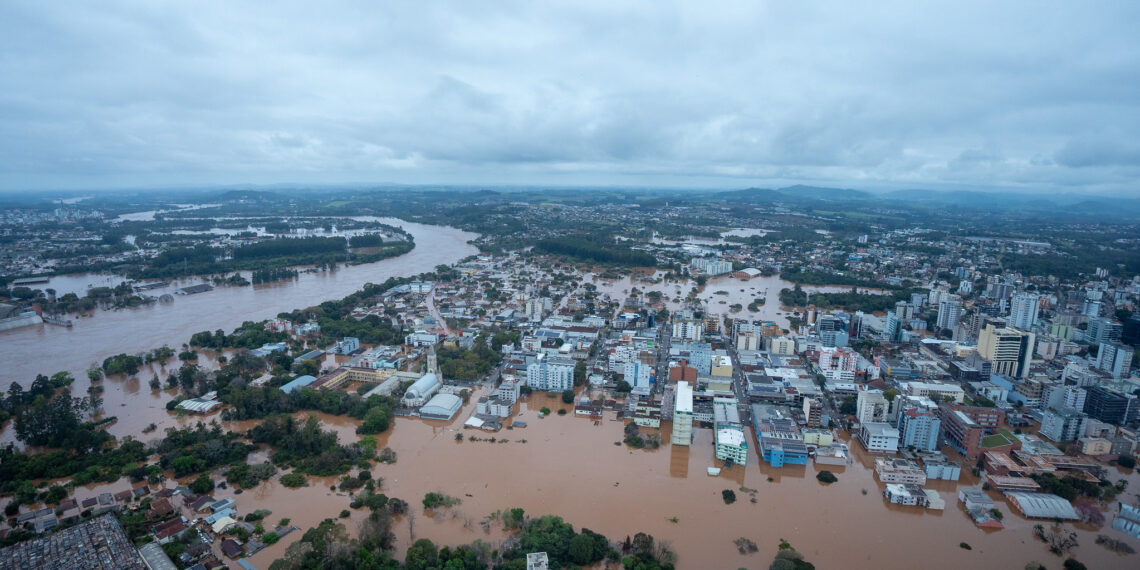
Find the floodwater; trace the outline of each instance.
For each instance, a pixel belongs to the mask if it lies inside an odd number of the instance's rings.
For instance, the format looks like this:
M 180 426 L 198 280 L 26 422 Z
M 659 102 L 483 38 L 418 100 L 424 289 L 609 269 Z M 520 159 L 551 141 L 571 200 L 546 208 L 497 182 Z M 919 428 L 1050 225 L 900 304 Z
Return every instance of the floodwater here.
M 789 327 L 788 316 L 790 308 L 779 306 L 779 292 L 785 288 L 791 289 L 796 284 L 781 279 L 777 276 L 760 276 L 746 281 L 727 275 L 721 275 L 708 280 L 697 296 L 702 303 L 706 312 L 730 317 L 773 322 L 784 328 Z M 635 288 L 641 292 L 641 298 L 647 301 L 650 290 L 662 293 L 661 301 L 671 312 L 687 307 L 687 298 L 692 288 L 697 286 L 694 280 L 650 282 L 624 277 L 618 280 L 599 279 L 592 281 L 599 293 L 605 293 L 615 300 L 621 301 L 629 297 L 631 290 Z M 852 290 L 850 286 L 820 286 L 808 285 L 801 288 L 811 293 L 826 292 L 844 292 Z M 747 307 L 759 297 L 766 301 L 756 312 L 749 311 Z M 871 294 L 882 294 L 888 291 L 858 287 L 859 292 Z M 730 308 L 735 304 L 742 305 L 741 311 L 734 311 Z M 663 276 L 664 272 L 658 271 L 653 274 L 653 279 Z
M 432 271 L 439 264 L 451 264 L 478 251 L 467 242 L 476 235 L 453 228 L 412 223 L 390 218 L 376 218 L 382 222 L 403 227 L 413 235 L 417 246 L 410 253 L 369 264 L 342 267 L 332 272 L 302 273 L 298 278 L 248 287 L 222 287 L 197 295 L 176 295 L 174 302 L 116 311 L 97 311 L 90 317 L 74 318 L 73 328 L 38 324 L 0 333 L 0 389 L 5 391 L 14 380 L 27 387 L 38 373 L 49 374 L 65 370 L 75 375 L 74 394 L 84 395 L 89 384 L 84 370 L 117 353 L 142 353 L 166 345 L 178 350 L 197 331 L 222 329 L 230 332 L 244 322 L 274 318 L 278 313 L 311 306 L 355 292 L 368 282 L 380 283 L 393 276 L 409 276 Z M 170 417 L 163 407 L 169 396 L 152 395 L 148 385 L 151 373 L 144 372 L 130 379 L 110 378 L 105 381 L 104 406 L 108 414 L 119 416 L 119 423 L 110 429 L 117 435 L 135 434 L 151 422 L 159 423 Z M 92 275 L 52 279 L 68 290 L 93 282 Z M 182 363 L 172 360 L 164 369 L 154 369 L 164 377 Z M 170 293 L 177 288 L 175 284 L 150 294 Z
M 644 531 L 670 544 L 679 557 L 678 568 L 767 567 L 782 537 L 820 568 L 868 568 L 895 569 L 1020 568 L 1033 559 L 1055 566 L 1059 563 L 1033 535 L 1034 522 L 1020 517 L 991 492 L 1005 516 L 1006 529 L 994 532 L 976 529 L 957 500 L 957 489 L 980 485 L 967 471 L 960 482 L 931 481 L 927 486 L 942 493 L 948 507 L 942 512 L 888 504 L 881 496 L 882 486 L 873 475 L 873 457 L 851 442 L 855 462 L 845 467 L 827 466 L 840 480 L 828 487 L 815 480 L 815 466 L 775 468 L 757 464 L 755 437 L 749 432 L 749 464 L 725 469 L 719 477 L 706 477 L 706 467 L 720 464 L 713 459 L 712 430 L 695 428 L 692 448 L 669 446 L 670 423 L 663 422 L 661 449 L 634 451 L 621 444 L 623 424 L 608 410 L 600 423 L 571 415 L 537 418 L 540 407 L 571 409 L 559 399 L 536 393 L 521 404 L 520 416 L 530 427 L 489 434 L 460 427 L 475 406 L 469 403 L 451 422 L 398 418 L 390 431 L 379 436 L 379 447 L 389 446 L 399 454 L 396 464 L 373 466 L 372 475 L 383 479 L 383 493 L 409 501 L 411 515 L 398 518 L 395 528 L 399 560 L 413 540 L 424 538 L 454 546 L 479 539 L 496 546 L 506 537 L 498 524 L 485 531 L 480 522 L 495 511 L 523 507 L 529 516 L 556 514 L 578 527 L 584 526 L 616 540 Z M 328 490 L 335 478 L 310 479 L 311 487 L 294 491 L 271 482 L 236 497 L 243 513 L 264 507 L 274 511 L 272 518 L 289 517 L 304 530 L 347 509 L 350 498 Z M 1096 533 L 1108 534 L 1140 548 L 1140 542 L 1106 526 L 1098 531 L 1082 525 L 1078 531 L 1081 546 L 1071 554 L 1092 568 L 1133 568 L 1133 556 L 1121 557 L 1095 544 Z M 462 505 L 428 518 L 419 502 L 425 494 L 436 490 L 461 499 Z M 340 434 L 341 442 L 356 441 L 354 420 L 320 415 L 320 419 Z M 254 565 L 266 566 L 302 535 L 298 532 L 254 557 Z M 741 536 L 753 540 L 761 547 L 759 553 L 741 556 L 732 542 Z M 345 524 L 351 534 L 366 513 L 355 510 Z M 737 503 L 724 505 L 721 490 L 736 490 Z M 458 431 L 484 441 L 454 441 Z M 1134 489 L 1140 477 L 1127 475 Z M 959 547 L 961 541 L 972 545 L 970 552 Z M 492 436 L 507 443 L 485 441 Z
M 1035 523 L 1012 512 L 996 492 L 989 492 L 1004 515 L 1005 530 L 987 531 L 975 528 L 957 500 L 957 489 L 980 485 L 967 470 L 959 482 L 932 481 L 925 487 L 937 489 L 948 503 L 944 512 L 888 504 L 881 496 L 882 484 L 873 476 L 873 456 L 845 436 L 855 460 L 847 466 L 827 466 L 840 480 L 828 487 L 815 480 L 815 466 L 769 467 L 758 463 L 755 438 L 748 429 L 749 463 L 724 469 L 720 477 L 707 477 L 706 467 L 723 465 L 713 459 L 712 430 L 696 428 L 692 447 L 670 446 L 670 422 L 663 422 L 659 450 L 633 450 L 621 444 L 624 424 L 609 410 L 600 422 L 573 416 L 571 406 L 540 392 L 520 402 L 516 418 L 527 422 L 529 427 L 490 433 L 462 429 L 462 423 L 475 409 L 472 401 L 451 422 L 397 418 L 388 432 L 377 436 L 378 448 L 391 447 L 398 456 L 396 464 L 372 466 L 373 478 L 382 478 L 382 493 L 409 501 L 409 514 L 395 518 L 396 556 L 400 561 L 413 541 L 427 537 L 440 546 L 467 544 L 479 539 L 497 548 L 508 537 L 499 524 L 481 525 L 488 515 L 508 508 L 523 507 L 528 516 L 559 515 L 578 528 L 585 526 L 616 541 L 642 531 L 668 543 L 678 556 L 678 568 L 766 568 L 783 537 L 819 568 L 939 569 L 978 568 L 1020 568 L 1033 559 L 1055 567 L 1060 564 L 1032 534 Z M 307 530 L 349 508 L 350 496 L 332 489 L 339 477 L 309 478 L 306 488 L 285 489 L 276 478 L 236 495 L 233 489 L 215 490 L 215 498 L 234 497 L 240 514 L 268 508 L 270 524 L 286 518 L 301 529 L 252 557 L 252 564 L 266 568 Z M 1119 556 L 1094 543 L 1097 534 L 1106 534 L 1140 548 L 1140 542 L 1110 528 L 1111 514 L 1106 513 L 1109 524 L 1099 529 L 1077 524 L 1080 546 L 1070 554 L 1092 568 L 1135 568 L 1135 555 Z M 355 419 L 317 413 L 325 428 L 336 431 L 342 443 L 358 441 Z M 434 490 L 462 499 L 462 504 L 429 517 L 420 504 L 423 495 Z M 92 485 L 74 490 L 79 499 L 136 486 L 125 479 L 112 484 Z M 360 509 L 340 520 L 354 537 L 367 511 Z M 732 542 L 741 537 L 756 541 L 760 552 L 741 556 Z M 1133 492 L 1140 483 L 1137 473 L 1114 472 L 1114 478 L 1127 478 Z M 540 408 L 571 410 L 568 415 L 537 418 Z M 241 433 L 258 422 L 224 422 L 226 428 Z M 720 491 L 734 489 L 738 501 L 725 506 Z M 251 454 L 253 463 L 267 459 L 265 451 Z M 964 541 L 973 548 L 967 552 L 958 545 Z M 461 431 L 466 441 L 454 440 Z

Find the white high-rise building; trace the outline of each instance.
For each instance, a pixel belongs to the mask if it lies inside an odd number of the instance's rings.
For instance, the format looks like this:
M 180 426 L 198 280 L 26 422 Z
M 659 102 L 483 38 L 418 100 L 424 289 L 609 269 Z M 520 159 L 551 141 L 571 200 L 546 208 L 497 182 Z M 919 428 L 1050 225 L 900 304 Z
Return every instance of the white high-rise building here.
M 692 445 L 693 395 L 692 385 L 685 381 L 679 381 L 676 387 L 673 421 L 673 429 L 671 441 L 673 445 Z
M 1126 345 L 1115 343 L 1101 343 L 1099 346 L 1095 367 L 1109 373 L 1115 378 L 1125 378 L 1129 377 L 1131 364 L 1134 352 L 1133 348 Z
M 1040 299 L 1039 295 L 1028 293 L 1024 293 L 1013 296 L 1011 306 L 1010 319 L 1008 325 L 1014 328 L 1027 331 L 1031 331 L 1038 320 L 1039 313 Z
M 980 333 L 977 348 L 978 355 L 992 363 L 992 374 L 1005 374 L 1012 377 L 1021 378 L 1027 378 L 1029 371 L 1029 367 L 1035 342 L 1035 334 L 1006 327 L 999 328 L 990 323 Z
M 839 382 L 854 382 L 858 359 L 858 353 L 850 349 L 844 348 L 836 348 L 822 347 L 819 353 L 819 367 L 823 375 L 829 380 Z
M 908 321 L 914 317 L 914 305 L 911 304 L 905 301 L 898 301 L 895 306 L 895 315 L 902 321 Z
M 938 329 L 947 329 L 954 330 L 957 326 L 961 318 L 962 310 L 962 302 L 956 297 L 940 300 L 938 307 L 937 324 Z
M 889 415 L 889 403 L 882 392 L 877 390 L 868 390 L 859 393 L 857 399 L 857 413 L 858 421 L 863 424 L 873 422 L 886 422 Z
M 704 322 L 694 319 L 678 319 L 673 321 L 673 337 L 692 341 L 699 342 L 703 339 L 704 329 Z
M 761 335 L 750 332 L 744 332 L 737 335 L 736 344 L 737 350 L 748 351 L 755 351 L 760 349 L 759 339 Z
M 554 392 L 559 392 L 573 388 L 575 362 L 571 359 L 555 357 L 549 359 L 546 354 L 540 353 L 536 358 L 527 368 L 527 385 L 533 389 Z
M 653 366 L 638 360 L 634 360 L 625 363 L 623 370 L 624 380 L 630 384 L 636 392 L 639 388 L 648 390 L 653 372 Z
M 797 352 L 794 339 L 784 336 L 768 336 L 764 338 L 765 350 L 771 354 L 780 355 L 793 355 Z
M 525 305 L 525 312 L 530 322 L 541 322 L 544 316 L 550 312 L 553 307 L 553 303 L 551 299 L 544 297 L 530 298 Z

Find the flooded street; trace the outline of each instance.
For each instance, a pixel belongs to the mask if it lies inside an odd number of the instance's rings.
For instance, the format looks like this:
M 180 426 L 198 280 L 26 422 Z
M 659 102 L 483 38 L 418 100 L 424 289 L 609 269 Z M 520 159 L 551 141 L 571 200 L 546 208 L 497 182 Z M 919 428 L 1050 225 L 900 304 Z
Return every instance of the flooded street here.
M 692 447 L 670 446 L 671 423 L 663 422 L 659 450 L 635 450 L 616 444 L 623 436 L 623 425 L 610 410 L 599 423 L 570 414 L 537 418 L 541 407 L 572 410 L 558 398 L 537 393 L 522 401 L 516 416 L 529 427 L 490 433 L 460 428 L 475 406 L 471 402 L 451 422 L 397 418 L 389 431 L 377 436 L 378 448 L 391 447 L 399 456 L 395 465 L 374 464 L 371 475 L 383 480 L 381 493 L 408 501 L 410 514 L 395 517 L 396 557 L 400 561 L 416 539 L 429 538 L 439 545 L 455 546 L 481 540 L 498 548 L 508 535 L 497 522 L 484 527 L 483 519 L 498 511 L 521 506 L 532 518 L 551 513 L 619 541 L 640 531 L 669 543 L 678 556 L 678 568 L 766 568 L 783 537 L 819 568 L 937 569 L 982 568 L 1020 568 L 1033 559 L 1055 568 L 1059 563 L 1033 535 L 1034 522 L 1013 513 L 995 490 L 989 493 L 1004 514 L 1005 530 L 988 531 L 975 528 L 957 499 L 957 489 L 980 486 L 967 469 L 959 482 L 931 481 L 925 487 L 939 490 L 948 505 L 944 512 L 889 504 L 881 496 L 882 485 L 873 474 L 874 457 L 850 440 L 854 461 L 845 467 L 827 466 L 840 480 L 830 486 L 817 482 L 815 466 L 770 467 L 758 464 L 755 438 L 748 429 L 749 463 L 724 469 L 719 477 L 707 477 L 706 467 L 722 465 L 713 459 L 712 430 L 695 428 Z M 269 525 L 287 517 L 299 529 L 251 558 L 255 567 L 266 568 L 307 531 L 328 517 L 340 520 L 354 537 L 368 510 L 352 510 L 348 519 L 337 519 L 352 500 L 347 494 L 330 489 L 341 477 L 308 477 L 308 487 L 287 489 L 276 478 L 237 494 L 233 488 L 214 490 L 214 498 L 234 497 L 240 514 L 269 509 Z M 1139 542 L 1109 528 L 1077 524 L 1080 546 L 1070 554 L 1092 568 L 1132 568 L 1135 556 L 1119 556 L 1094 543 L 1097 534 L 1108 534 L 1140 548 Z M 356 419 L 315 413 L 325 428 L 336 431 L 342 443 L 358 441 Z M 441 492 L 463 500 L 458 506 L 427 516 L 420 502 L 427 492 Z M 95 484 L 75 489 L 78 500 L 143 485 L 123 479 L 111 484 Z M 741 537 L 755 541 L 761 551 L 741 556 L 732 541 Z M 1131 489 L 1140 488 L 1140 475 L 1115 471 L 1112 477 L 1128 479 Z M 223 422 L 230 431 L 244 432 L 258 421 Z M 720 491 L 734 489 L 738 501 L 725 506 Z M 250 462 L 264 462 L 269 456 L 264 450 L 250 455 Z M 152 489 L 179 484 L 172 479 Z M 183 418 L 179 423 L 194 423 L 196 418 Z M 297 412 L 300 419 L 313 412 Z
M 479 523 L 491 513 L 514 507 L 524 508 L 529 516 L 557 514 L 578 527 L 585 526 L 617 541 L 642 530 L 670 543 L 679 556 L 678 568 L 767 567 L 781 537 L 788 540 L 819 568 L 1020 568 L 1033 559 L 1055 566 L 1059 563 L 1032 534 L 1034 523 L 1010 511 L 997 494 L 991 493 L 1005 515 L 1006 529 L 994 532 L 976 529 L 957 500 L 957 489 L 980 485 L 967 471 L 960 482 L 932 482 L 926 486 L 942 492 L 948 508 L 942 512 L 888 504 L 881 496 L 882 485 L 873 477 L 873 458 L 852 441 L 855 463 L 846 467 L 830 467 L 840 481 L 828 487 L 816 481 L 814 466 L 775 468 L 757 465 L 755 438 L 749 429 L 750 463 L 724 470 L 720 477 L 706 477 L 705 468 L 714 465 L 711 429 L 695 429 L 692 448 L 669 446 L 670 423 L 663 422 L 663 446 L 656 450 L 635 450 L 613 444 L 621 439 L 623 424 L 609 411 L 599 425 L 573 415 L 536 418 L 540 407 L 570 407 L 537 392 L 522 404 L 521 417 L 530 427 L 491 433 L 461 430 L 484 441 L 455 441 L 455 435 L 475 405 L 469 403 L 451 423 L 398 418 L 390 432 L 379 436 L 379 447 L 391 446 L 398 454 L 397 464 L 373 466 L 373 476 L 384 478 L 383 493 L 409 501 L 411 515 L 400 517 L 395 528 L 399 560 L 413 540 L 423 538 L 454 546 L 478 539 L 495 544 L 505 538 L 498 524 L 486 533 Z M 304 530 L 346 509 L 350 498 L 328 491 L 335 478 L 311 479 L 312 487 L 289 491 L 273 481 L 237 497 L 243 513 L 262 508 L 274 510 L 273 518 L 290 517 Z M 1072 554 L 1091 568 L 1132 568 L 1133 557 L 1120 557 L 1095 544 L 1096 530 L 1080 527 L 1080 545 Z M 429 519 L 419 504 L 425 493 L 444 492 L 464 501 L 452 510 Z M 282 554 L 301 532 L 254 556 L 253 563 L 263 568 Z M 321 416 L 327 427 L 335 427 L 343 441 L 356 441 L 352 419 Z M 757 542 L 760 553 L 740 556 L 732 541 L 742 536 Z M 726 506 L 720 497 L 722 489 L 736 490 L 738 502 Z M 361 509 L 345 522 L 351 534 L 366 513 Z M 1109 528 L 1098 531 L 1139 544 Z M 1140 477 L 1128 475 L 1132 489 L 1140 484 Z M 743 487 L 756 490 L 754 504 Z M 972 545 L 970 552 L 959 547 L 961 541 Z M 492 436 L 507 443 L 485 441 Z
M 759 277 L 744 281 L 727 274 L 708 279 L 704 288 L 697 295 L 709 313 L 725 315 L 730 318 L 770 321 L 784 328 L 789 327 L 788 316 L 789 309 L 780 307 L 779 294 L 783 288 L 792 289 L 796 284 L 781 279 L 777 276 Z M 649 300 L 648 293 L 655 290 L 662 294 L 661 300 L 670 311 L 684 308 L 691 289 L 696 286 L 696 281 L 689 280 L 653 283 L 625 277 L 617 280 L 605 280 L 600 278 L 590 281 L 596 286 L 599 293 L 609 294 L 614 300 L 622 301 L 631 296 L 631 292 L 635 287 L 641 294 L 640 299 Z M 802 288 L 810 293 L 823 292 L 844 292 L 852 290 L 850 286 L 821 286 L 807 285 Z M 748 306 L 760 297 L 766 301 L 756 312 L 749 311 Z M 872 294 L 885 293 L 889 291 L 859 287 L 860 292 Z M 730 309 L 735 303 L 743 307 L 738 312 Z M 654 279 L 659 278 L 666 273 L 659 271 L 653 274 Z

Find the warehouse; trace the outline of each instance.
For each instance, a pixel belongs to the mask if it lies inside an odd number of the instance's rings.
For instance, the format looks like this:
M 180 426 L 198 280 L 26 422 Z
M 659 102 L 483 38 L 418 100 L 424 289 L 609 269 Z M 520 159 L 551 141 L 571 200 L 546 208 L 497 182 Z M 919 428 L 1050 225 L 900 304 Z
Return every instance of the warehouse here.
M 462 406 L 462 402 L 460 398 L 452 394 L 438 394 L 425 404 L 420 410 L 421 417 L 432 419 L 450 420 L 459 410 Z

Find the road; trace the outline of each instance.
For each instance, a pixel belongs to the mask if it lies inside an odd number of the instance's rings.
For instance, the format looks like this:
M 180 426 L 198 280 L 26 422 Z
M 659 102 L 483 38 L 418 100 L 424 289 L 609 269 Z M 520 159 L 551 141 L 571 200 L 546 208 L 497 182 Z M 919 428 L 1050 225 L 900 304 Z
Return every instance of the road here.
M 429 311 L 433 318 L 435 318 L 445 332 L 446 336 L 451 336 L 452 333 L 446 322 L 441 316 L 435 305 L 434 298 L 436 288 L 433 284 L 432 288 L 425 297 L 425 302 Z

